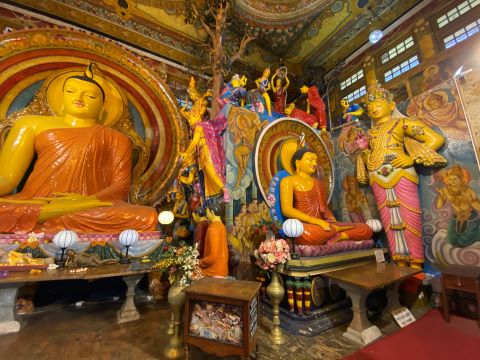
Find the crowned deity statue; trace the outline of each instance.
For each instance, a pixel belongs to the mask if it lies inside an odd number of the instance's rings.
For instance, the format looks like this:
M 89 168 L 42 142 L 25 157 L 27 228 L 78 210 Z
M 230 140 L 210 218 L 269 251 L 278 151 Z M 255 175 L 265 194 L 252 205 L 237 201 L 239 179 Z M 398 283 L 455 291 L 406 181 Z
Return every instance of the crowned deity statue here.
M 207 109 L 207 97 L 211 95 L 210 90 L 202 95 L 196 88 L 195 80 L 192 76 L 188 90 L 188 94 L 194 103 L 190 111 L 183 109 L 182 114 L 188 121 L 189 125 L 193 132 L 193 138 L 184 153 L 180 155 L 180 159 L 184 161 L 192 156 L 196 153 L 199 167 L 203 172 L 203 177 L 204 183 L 203 188 L 205 197 L 209 198 L 221 195 L 223 191 L 224 199 L 228 202 L 228 190 L 225 186 L 225 156 L 223 148 L 223 143 L 221 135 L 226 126 L 226 118 L 221 113 L 213 120 L 203 119 Z
M 369 147 L 362 152 L 357 158 L 357 177 L 360 183 L 364 184 L 370 182 L 387 236 L 392 258 L 400 265 L 415 267 L 420 267 L 424 261 L 424 248 L 422 238 L 422 231 L 421 208 L 418 193 L 418 177 L 413 164 L 428 166 L 442 166 L 446 165 L 446 160 L 436 152 L 445 142 L 443 137 L 420 121 L 403 116 L 397 109 L 391 93 L 375 82 L 369 86 L 365 99 L 368 116 L 372 119 L 373 126 L 369 131 Z
M 155 231 L 158 217 L 154 208 L 130 205 L 127 201 L 131 183 L 132 155 L 132 144 L 130 139 L 119 131 L 105 125 L 99 120 L 102 114 L 115 113 L 116 109 L 111 108 L 112 90 L 119 87 L 110 80 L 93 72 L 91 65 L 82 76 L 67 73 L 51 83 L 48 88 L 59 92 L 49 97 L 63 109 L 61 116 L 24 115 L 15 121 L 0 152 L 0 226 L 0 232 L 41 232 L 52 233 L 65 229 L 83 232 L 111 233 L 130 228 L 140 231 Z M 21 189 L 13 195 L 9 195 L 17 189 L 25 176 L 27 180 Z M 33 168 L 29 173 L 30 163 L 36 157 Z

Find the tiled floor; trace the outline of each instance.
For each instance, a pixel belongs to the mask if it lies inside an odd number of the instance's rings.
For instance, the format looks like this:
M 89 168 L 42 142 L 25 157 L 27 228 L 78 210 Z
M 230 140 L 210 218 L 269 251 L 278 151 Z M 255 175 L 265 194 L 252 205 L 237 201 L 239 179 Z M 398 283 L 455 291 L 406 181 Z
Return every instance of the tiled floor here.
M 116 313 L 122 303 L 89 304 L 77 310 L 73 305 L 60 307 L 43 312 L 23 317 L 24 326 L 18 334 L 0 336 L 0 359 L 5 360 L 40 360 L 111 359 L 136 359 L 143 360 L 163 358 L 162 352 L 168 341 L 167 330 L 170 314 L 166 301 L 144 302 L 137 304 L 142 316 L 140 320 L 118 325 L 116 323 Z M 263 316 L 261 322 L 259 342 L 257 347 L 256 360 L 281 360 L 338 359 L 360 348 L 341 336 L 346 328 L 345 324 L 314 337 L 286 335 L 287 343 L 279 348 L 271 346 L 268 342 L 267 335 L 271 322 Z M 385 319 L 375 323 L 388 335 L 398 330 L 398 326 L 392 323 L 386 314 Z M 197 360 L 210 359 L 218 359 L 214 356 L 209 356 L 194 348 L 191 353 L 191 359 Z

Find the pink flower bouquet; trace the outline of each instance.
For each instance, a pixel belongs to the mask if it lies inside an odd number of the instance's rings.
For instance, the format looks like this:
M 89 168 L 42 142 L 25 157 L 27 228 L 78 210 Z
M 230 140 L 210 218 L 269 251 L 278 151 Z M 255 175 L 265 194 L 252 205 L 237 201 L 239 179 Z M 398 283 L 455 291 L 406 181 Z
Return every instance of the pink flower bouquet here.
M 262 242 L 254 253 L 256 260 L 256 264 L 261 268 L 265 270 L 272 269 L 276 268 L 279 265 L 284 264 L 291 259 L 290 252 L 290 248 L 288 243 L 283 239 L 275 239 L 273 237 Z

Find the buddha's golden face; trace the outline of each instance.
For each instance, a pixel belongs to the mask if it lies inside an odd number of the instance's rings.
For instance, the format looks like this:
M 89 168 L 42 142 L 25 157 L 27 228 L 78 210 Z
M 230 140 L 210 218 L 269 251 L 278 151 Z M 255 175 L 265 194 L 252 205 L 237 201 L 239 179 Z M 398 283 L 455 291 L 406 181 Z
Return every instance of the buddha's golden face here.
M 317 155 L 313 153 L 309 152 L 308 152 L 304 154 L 300 160 L 296 160 L 296 168 L 298 172 L 303 172 L 308 174 L 311 175 L 315 173 L 317 169 Z
M 367 105 L 367 111 L 368 115 L 371 119 L 376 120 L 384 118 L 388 116 L 392 113 L 394 108 L 394 104 L 384 99 L 379 99 L 372 102 Z
M 64 115 L 72 115 L 79 118 L 92 119 L 97 119 L 99 116 L 103 107 L 103 102 L 102 93 L 99 87 L 96 85 L 80 79 L 71 78 L 66 80 L 63 91 Z

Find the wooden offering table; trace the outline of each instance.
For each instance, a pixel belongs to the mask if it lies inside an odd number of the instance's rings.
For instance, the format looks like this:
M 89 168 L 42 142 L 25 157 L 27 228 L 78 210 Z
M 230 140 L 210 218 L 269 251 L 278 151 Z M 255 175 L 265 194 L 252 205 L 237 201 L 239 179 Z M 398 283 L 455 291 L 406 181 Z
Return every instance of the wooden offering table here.
M 188 349 L 189 345 L 197 346 L 207 353 L 212 353 L 221 357 L 229 355 L 238 355 L 247 360 L 256 344 L 258 335 L 259 313 L 259 301 L 258 294 L 261 284 L 257 282 L 205 277 L 185 288 L 186 297 L 184 323 L 184 341 Z
M 134 304 L 135 287 L 145 273 L 149 273 L 152 270 L 141 265 L 129 264 L 114 264 L 88 268 L 85 272 L 69 272 L 73 269 L 59 269 L 50 271 L 44 270 L 39 273 L 30 273 L 29 271 L 11 272 L 4 278 L 0 278 L 0 335 L 17 332 L 20 330 L 20 323 L 14 319 L 16 300 L 17 289 L 26 283 L 31 282 L 73 280 L 93 280 L 121 276 L 127 287 L 126 299 L 122 307 L 118 312 L 117 317 L 117 324 L 139 319 L 140 316 Z
M 409 277 L 422 272 L 422 269 L 403 267 L 387 263 L 369 263 L 340 270 L 325 273 L 324 275 L 334 280 L 346 291 L 352 302 L 353 318 L 347 330 L 343 335 L 351 340 L 363 345 L 370 343 L 381 336 L 381 333 L 377 326 L 372 325 L 367 318 L 365 300 L 369 293 L 373 290 L 386 287 L 388 300 L 387 311 L 391 311 L 401 307 L 399 300 L 398 290 L 401 281 Z

